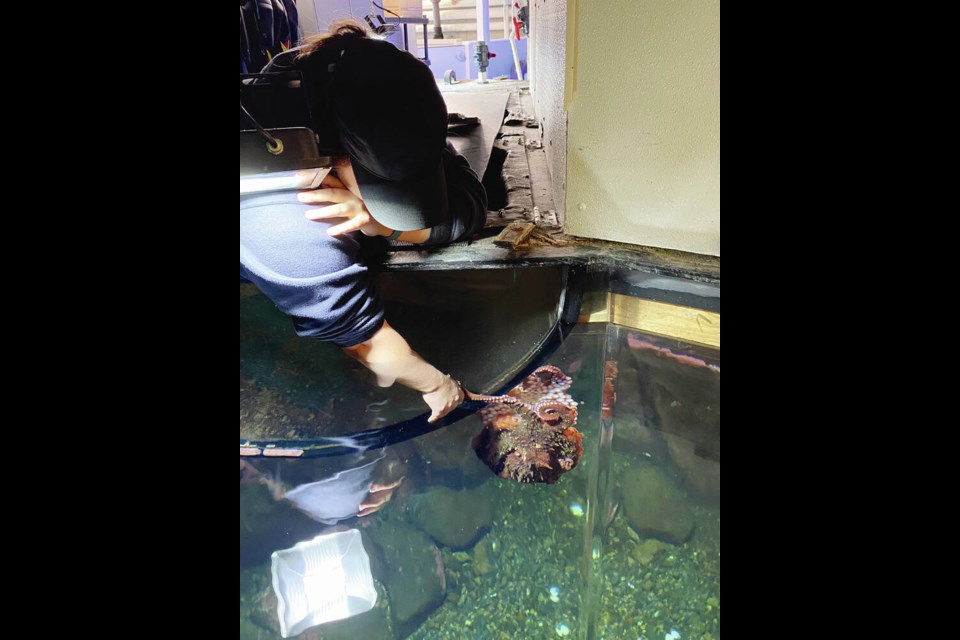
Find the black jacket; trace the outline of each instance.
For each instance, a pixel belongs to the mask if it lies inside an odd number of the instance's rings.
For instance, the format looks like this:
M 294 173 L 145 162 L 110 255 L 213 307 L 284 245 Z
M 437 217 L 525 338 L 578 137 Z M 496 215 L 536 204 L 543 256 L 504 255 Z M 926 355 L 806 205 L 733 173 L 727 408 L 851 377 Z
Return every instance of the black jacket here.
M 240 73 L 257 73 L 275 55 L 298 44 L 301 36 L 296 5 L 294 0 L 240 0 Z

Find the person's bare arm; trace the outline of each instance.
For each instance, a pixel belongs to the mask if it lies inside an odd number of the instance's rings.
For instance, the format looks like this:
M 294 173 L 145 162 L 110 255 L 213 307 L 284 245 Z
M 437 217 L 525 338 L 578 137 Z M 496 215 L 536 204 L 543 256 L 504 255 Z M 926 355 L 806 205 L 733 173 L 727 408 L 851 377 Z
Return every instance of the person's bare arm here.
M 435 422 L 447 414 L 463 401 L 463 392 L 458 382 L 437 369 L 412 350 L 404 338 L 385 321 L 383 325 L 370 340 L 344 349 L 346 353 L 368 368 L 376 375 L 378 386 L 387 387 L 397 382 L 421 393 L 432 412 L 428 422 Z

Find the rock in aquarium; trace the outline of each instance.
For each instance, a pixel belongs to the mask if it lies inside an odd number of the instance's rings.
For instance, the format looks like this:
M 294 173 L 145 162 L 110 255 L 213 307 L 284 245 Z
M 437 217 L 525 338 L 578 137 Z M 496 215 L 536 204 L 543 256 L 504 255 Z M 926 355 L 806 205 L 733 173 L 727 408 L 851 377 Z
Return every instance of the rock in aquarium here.
M 575 427 L 577 420 L 577 402 L 566 392 L 573 380 L 554 366 L 545 366 L 538 369 L 507 394 L 502 396 L 486 396 L 467 393 L 469 399 L 490 403 L 479 412 L 485 428 L 473 441 L 473 446 L 479 458 L 500 477 L 523 483 L 554 483 L 577 465 L 582 455 L 582 437 Z

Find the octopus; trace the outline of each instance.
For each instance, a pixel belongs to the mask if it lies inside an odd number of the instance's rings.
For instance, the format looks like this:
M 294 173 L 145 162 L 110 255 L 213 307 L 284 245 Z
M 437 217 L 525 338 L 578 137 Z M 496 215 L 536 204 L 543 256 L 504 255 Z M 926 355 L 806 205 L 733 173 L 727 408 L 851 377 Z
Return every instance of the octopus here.
M 556 367 L 545 366 L 537 369 L 520 384 L 505 395 L 491 396 L 467 393 L 468 399 L 488 403 L 479 413 L 484 426 L 483 431 L 473 439 L 473 447 L 480 459 L 500 477 L 523 483 L 541 483 L 552 484 L 577 465 L 582 455 L 582 436 L 575 427 L 578 415 L 577 402 L 566 393 L 573 380 Z

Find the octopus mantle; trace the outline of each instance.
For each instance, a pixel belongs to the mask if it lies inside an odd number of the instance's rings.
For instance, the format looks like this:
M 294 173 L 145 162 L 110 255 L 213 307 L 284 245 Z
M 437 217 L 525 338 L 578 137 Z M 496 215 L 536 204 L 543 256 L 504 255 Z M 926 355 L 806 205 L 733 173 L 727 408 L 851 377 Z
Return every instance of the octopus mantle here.
M 562 475 L 576 466 L 582 455 L 582 436 L 575 428 L 577 417 L 577 403 L 566 392 L 573 380 L 554 366 L 544 366 L 537 369 L 518 386 L 504 396 L 489 396 L 467 393 L 468 399 L 490 403 L 479 412 L 485 428 L 473 441 L 473 446 L 479 458 L 500 477 L 524 483 L 555 483 Z

